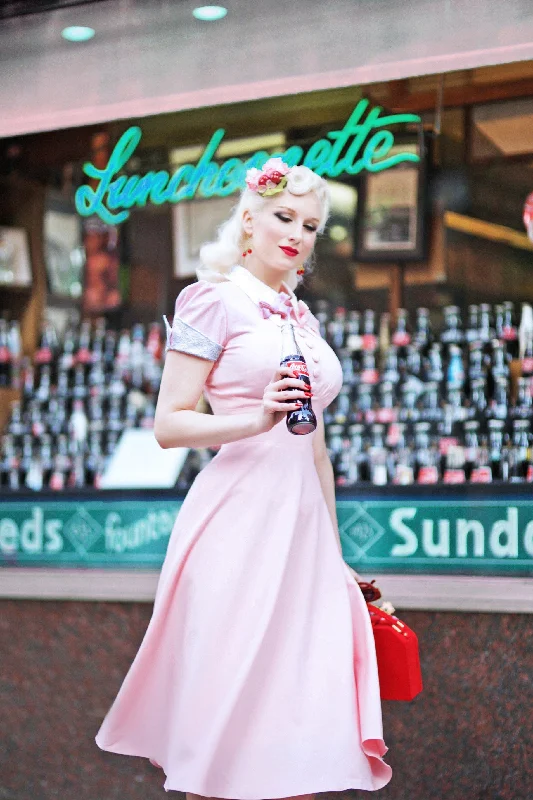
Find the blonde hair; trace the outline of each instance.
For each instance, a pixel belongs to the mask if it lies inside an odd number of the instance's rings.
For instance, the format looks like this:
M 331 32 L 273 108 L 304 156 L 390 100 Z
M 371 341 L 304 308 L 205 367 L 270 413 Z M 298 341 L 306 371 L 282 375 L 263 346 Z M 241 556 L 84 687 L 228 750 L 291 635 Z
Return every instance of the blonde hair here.
M 278 195 L 264 197 L 246 186 L 241 193 L 240 197 L 229 218 L 217 229 L 217 240 L 205 243 L 200 249 L 200 259 L 201 265 L 196 271 L 197 277 L 212 282 L 222 281 L 233 266 L 243 262 L 242 253 L 246 238 L 242 221 L 244 211 L 256 212 L 272 201 L 277 202 Z M 317 229 L 319 233 L 323 232 L 329 215 L 330 205 L 330 193 L 326 180 L 305 166 L 293 166 L 287 176 L 286 190 L 295 195 L 300 196 L 314 191 L 320 203 L 320 221 Z M 291 289 L 295 288 L 300 280 L 294 267 L 287 282 Z

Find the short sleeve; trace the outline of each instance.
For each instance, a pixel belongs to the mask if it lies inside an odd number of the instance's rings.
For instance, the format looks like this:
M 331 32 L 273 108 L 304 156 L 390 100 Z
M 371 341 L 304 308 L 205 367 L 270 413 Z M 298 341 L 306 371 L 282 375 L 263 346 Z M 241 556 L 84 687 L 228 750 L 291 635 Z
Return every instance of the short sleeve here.
M 167 333 L 165 353 L 169 350 L 175 350 L 200 357 L 215 362 L 219 357 L 225 345 L 227 324 L 225 307 L 215 284 L 200 280 L 184 288 L 178 296 L 176 301 L 172 327 L 164 316 Z

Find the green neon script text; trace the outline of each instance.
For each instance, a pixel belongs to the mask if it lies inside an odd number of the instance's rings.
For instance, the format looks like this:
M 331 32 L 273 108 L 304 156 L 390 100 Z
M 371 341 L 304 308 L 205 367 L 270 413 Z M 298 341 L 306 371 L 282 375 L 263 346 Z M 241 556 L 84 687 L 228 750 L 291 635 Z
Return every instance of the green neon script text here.
M 134 126 L 126 130 L 117 143 L 105 168 L 99 169 L 87 162 L 82 169 L 97 186 L 82 185 L 76 192 L 75 201 L 78 213 L 83 216 L 97 215 L 107 224 L 119 224 L 127 219 L 133 206 L 142 207 L 149 202 L 156 205 L 191 200 L 196 196 L 205 198 L 227 196 L 243 189 L 246 171 L 252 167 L 261 168 L 271 154 L 259 150 L 246 160 L 231 158 L 220 164 L 213 160 L 226 131 L 221 128 L 215 131 L 197 163 L 181 165 L 172 175 L 165 170 L 151 171 L 141 176 L 120 174 L 138 146 L 142 135 L 141 128 Z M 420 117 L 414 114 L 399 114 L 380 116 L 382 108 L 378 106 L 368 110 L 369 101 L 363 98 L 357 104 L 342 130 L 328 132 L 327 137 L 314 142 L 304 156 L 303 148 L 293 144 L 284 152 L 273 154 L 281 157 L 291 166 L 302 163 L 324 177 L 336 178 L 343 174 L 355 175 L 364 170 L 378 172 L 392 167 L 402 162 L 419 162 L 419 156 L 412 152 L 402 152 L 389 155 L 394 143 L 394 134 L 385 127 L 405 123 L 420 123 Z

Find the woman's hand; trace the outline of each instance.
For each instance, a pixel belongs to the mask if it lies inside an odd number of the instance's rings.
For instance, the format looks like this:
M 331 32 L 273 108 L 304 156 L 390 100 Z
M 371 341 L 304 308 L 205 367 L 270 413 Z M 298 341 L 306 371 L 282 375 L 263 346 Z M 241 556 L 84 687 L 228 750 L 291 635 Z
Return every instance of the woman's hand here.
M 312 394 L 308 386 L 301 380 L 295 377 L 295 372 L 289 367 L 281 366 L 276 371 L 271 381 L 266 387 L 264 391 L 262 408 L 258 420 L 258 433 L 266 432 L 271 429 L 283 419 L 289 411 L 301 408 L 303 399 L 310 398 Z

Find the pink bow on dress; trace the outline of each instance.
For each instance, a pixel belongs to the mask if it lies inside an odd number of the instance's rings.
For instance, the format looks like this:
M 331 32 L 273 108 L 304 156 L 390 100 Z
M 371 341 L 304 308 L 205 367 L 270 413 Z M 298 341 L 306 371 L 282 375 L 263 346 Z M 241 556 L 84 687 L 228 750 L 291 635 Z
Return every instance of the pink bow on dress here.
M 281 291 L 276 302 L 273 305 L 265 301 L 258 301 L 264 319 L 268 319 L 272 314 L 276 314 L 280 315 L 282 319 L 288 319 L 293 309 L 290 295 L 283 291 Z M 317 332 L 319 331 L 318 323 L 312 315 L 308 306 L 301 300 L 297 300 L 297 310 L 295 313 L 295 317 L 299 325 L 303 326 L 307 325 Z
M 264 319 L 268 319 L 273 314 L 279 314 L 284 319 L 289 318 L 292 305 L 291 297 L 285 292 L 280 292 L 277 300 L 272 304 L 265 301 L 259 301 L 259 305 Z

